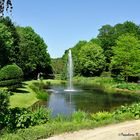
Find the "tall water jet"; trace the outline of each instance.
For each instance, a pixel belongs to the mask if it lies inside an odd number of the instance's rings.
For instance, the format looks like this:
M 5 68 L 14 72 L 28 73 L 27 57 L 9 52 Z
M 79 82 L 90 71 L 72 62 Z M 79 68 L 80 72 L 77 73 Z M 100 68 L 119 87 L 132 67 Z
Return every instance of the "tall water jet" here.
M 67 77 L 68 75 L 68 90 L 73 90 L 73 85 L 72 81 L 73 73 L 73 68 L 72 55 L 71 50 L 69 50 L 68 55 L 68 62 L 67 67 L 68 73 Z

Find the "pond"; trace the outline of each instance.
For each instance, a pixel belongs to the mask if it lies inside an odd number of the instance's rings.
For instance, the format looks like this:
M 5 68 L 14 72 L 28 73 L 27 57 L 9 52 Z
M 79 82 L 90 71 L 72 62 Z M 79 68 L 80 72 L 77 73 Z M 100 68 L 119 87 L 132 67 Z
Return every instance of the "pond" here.
M 65 92 L 66 86 L 64 85 L 52 85 L 48 91 L 50 94 L 49 98 L 47 102 L 43 102 L 44 105 L 52 110 L 52 115 L 55 116 L 59 114 L 68 115 L 76 111 L 80 110 L 85 112 L 94 113 L 101 111 L 111 111 L 116 108 L 122 105 L 129 104 L 130 104 L 135 101 L 134 100 L 134 99 L 125 96 L 108 94 L 98 90 L 93 89 L 95 88 L 84 86 L 75 86 L 75 91 L 70 92 L 66 91 Z

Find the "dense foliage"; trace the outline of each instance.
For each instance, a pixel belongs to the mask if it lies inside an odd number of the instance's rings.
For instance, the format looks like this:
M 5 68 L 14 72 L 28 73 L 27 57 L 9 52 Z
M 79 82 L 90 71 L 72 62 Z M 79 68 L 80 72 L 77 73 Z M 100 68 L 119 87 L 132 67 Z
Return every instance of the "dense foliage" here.
M 140 41 L 134 36 L 127 34 L 128 35 L 124 35 L 120 36 L 116 42 L 116 46 L 114 46 L 113 50 L 114 56 L 113 56 L 111 61 L 111 65 L 110 65 L 112 73 L 116 75 L 120 75 L 125 78 L 126 81 L 130 80 L 127 78 L 135 77 L 139 77 L 140 75 Z
M 50 111 L 45 108 L 42 107 L 38 108 L 34 111 L 32 111 L 28 109 L 24 108 L 20 108 L 16 107 L 16 108 L 9 109 L 7 114 L 6 114 L 4 122 L 5 121 L 7 125 L 7 127 L 10 131 L 14 131 L 14 130 L 23 128 L 27 128 L 31 126 L 37 125 L 45 123 L 49 120 L 50 116 Z
M 46 75 L 52 72 L 51 66 L 50 63 L 50 57 L 48 53 L 47 52 L 47 45 L 45 44 L 43 39 L 37 34 L 34 31 L 31 27 L 17 27 L 17 30 L 20 37 L 19 45 L 18 50 L 19 48 L 18 52 L 14 52 L 13 62 L 19 65 L 22 69 L 24 73 L 25 77 L 33 77 L 31 78 L 37 77 L 38 73 L 41 72 L 45 74 Z
M 101 46 L 104 50 L 104 55 L 105 53 L 107 63 L 109 64 L 110 62 L 111 56 L 113 55 L 112 51 L 112 47 L 116 45 L 116 39 L 120 36 L 127 33 L 134 34 L 134 36 L 137 36 L 140 40 L 140 33 L 139 26 L 134 23 L 130 21 L 127 21 L 122 24 L 119 24 L 121 23 L 115 25 L 115 26 L 108 25 L 104 25 L 99 29 L 99 33 L 97 37 L 99 38 L 101 45 Z
M 50 114 L 51 112 L 45 108 L 41 107 L 36 108 L 36 110 L 32 111 L 31 109 L 21 108 L 15 107 L 17 108 L 8 108 L 9 106 L 9 99 L 10 93 L 6 91 L 0 91 L 0 130 L 5 127 L 9 129 L 7 130 L 13 131 L 20 128 L 28 128 L 28 127 L 40 124 L 46 123 L 50 118 Z
M 98 45 L 96 44 L 92 44 L 94 43 L 90 42 L 88 43 L 84 46 L 81 49 L 79 53 L 79 66 L 81 74 L 85 76 L 93 76 L 100 75 L 101 71 L 102 72 L 105 65 L 105 59 L 102 48 Z
M 47 46 L 42 38 L 30 27 L 19 27 L 21 26 L 16 27 L 9 17 L 5 17 L 7 18 L 1 18 L 0 21 L 0 68 L 8 64 L 14 63 L 18 65 L 23 71 L 24 73 L 24 78 L 37 78 L 38 73 L 42 72 L 44 77 L 46 77 L 50 75 L 51 74 L 52 75 L 51 59 L 47 51 Z
M 5 125 L 6 127 L 5 116 L 6 115 L 8 111 L 9 101 L 9 96 L 10 94 L 8 92 L 4 91 L 0 91 L 0 131 Z
M 21 86 L 21 83 L 23 79 L 23 73 L 22 69 L 15 64 L 11 65 L 7 65 L 1 69 L 0 70 L 0 87 L 6 87 L 10 90 L 15 90 L 16 88 Z
M 63 67 L 63 63 L 61 58 L 56 58 L 52 59 L 52 66 L 55 74 L 60 74 L 60 72 L 61 72 Z
M 48 94 L 46 90 L 48 88 L 48 84 L 46 84 L 42 81 L 40 80 L 39 82 L 35 82 L 30 85 L 29 87 L 35 92 L 37 99 L 44 100 L 48 100 L 49 95 Z
M 0 68 L 3 67 L 3 66 L 8 64 L 9 63 L 9 59 L 10 49 L 13 44 L 13 40 L 12 35 L 8 28 L 5 24 L 0 22 Z
M 22 69 L 15 64 L 11 65 L 8 65 L 4 67 L 0 70 L 0 80 L 6 80 L 15 79 L 22 78 L 23 77 L 23 73 Z

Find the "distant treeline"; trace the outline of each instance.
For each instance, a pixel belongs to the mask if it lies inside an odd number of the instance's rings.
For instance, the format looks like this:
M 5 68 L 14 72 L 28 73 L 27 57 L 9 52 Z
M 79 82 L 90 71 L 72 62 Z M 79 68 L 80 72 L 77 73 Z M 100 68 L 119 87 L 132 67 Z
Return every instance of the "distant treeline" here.
M 99 33 L 96 38 L 91 39 L 88 43 L 88 41 L 79 41 L 74 47 L 70 48 L 72 50 L 72 54 L 74 63 L 74 75 L 77 76 L 85 76 L 87 77 L 104 75 L 102 76 L 112 76 L 116 78 L 128 81 L 136 81 L 139 79 L 140 75 L 140 26 L 130 21 L 127 21 L 121 24 L 116 24 L 115 26 L 107 25 L 102 26 L 99 30 Z M 67 49 L 62 57 L 63 58 L 54 59 L 52 60 L 53 64 L 53 69 L 55 74 L 60 74 L 62 78 L 66 78 L 66 71 L 67 57 L 68 51 Z

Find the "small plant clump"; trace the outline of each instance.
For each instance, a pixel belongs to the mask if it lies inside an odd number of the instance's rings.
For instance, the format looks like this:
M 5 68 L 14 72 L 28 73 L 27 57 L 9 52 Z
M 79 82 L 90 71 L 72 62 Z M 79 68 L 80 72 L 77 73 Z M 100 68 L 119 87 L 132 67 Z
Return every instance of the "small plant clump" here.
M 48 87 L 46 83 L 45 85 L 42 81 L 38 81 L 40 82 L 34 82 L 34 83 L 30 85 L 30 88 L 35 92 L 37 99 L 46 100 L 47 100 L 49 95 L 48 94 L 46 90 L 47 86 Z M 47 84 L 49 85 L 51 84 L 49 83 Z

